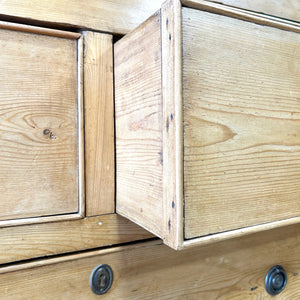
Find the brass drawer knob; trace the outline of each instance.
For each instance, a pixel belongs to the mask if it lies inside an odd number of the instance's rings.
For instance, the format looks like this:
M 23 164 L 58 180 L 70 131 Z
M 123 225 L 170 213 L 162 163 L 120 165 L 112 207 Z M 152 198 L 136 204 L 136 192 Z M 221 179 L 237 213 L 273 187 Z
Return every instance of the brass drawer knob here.
M 276 295 L 280 293 L 285 288 L 287 281 L 287 276 L 285 271 L 283 267 L 279 265 L 276 265 L 271 268 L 268 272 L 265 279 L 265 287 L 267 291 L 270 295 Z
M 90 285 L 91 289 L 95 294 L 100 295 L 107 293 L 111 287 L 113 280 L 113 274 L 112 270 L 110 266 L 105 264 L 99 264 L 92 272 L 90 278 Z

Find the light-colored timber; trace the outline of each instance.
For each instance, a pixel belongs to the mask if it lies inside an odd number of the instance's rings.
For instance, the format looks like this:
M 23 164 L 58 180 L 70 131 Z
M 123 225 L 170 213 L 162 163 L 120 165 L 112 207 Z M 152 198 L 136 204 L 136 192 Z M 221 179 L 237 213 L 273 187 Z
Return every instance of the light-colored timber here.
M 79 125 L 81 116 L 80 111 L 79 87 L 80 69 L 78 65 L 78 57 L 83 54 L 78 49 L 79 42 L 72 35 L 70 39 L 56 36 L 57 30 L 52 36 L 6 29 L 0 29 L 0 45 L 1 49 L 0 62 L 1 69 L 0 76 L 0 183 L 1 202 L 0 207 L 0 219 L 5 227 L 10 219 L 12 225 L 16 219 L 38 218 L 56 215 L 61 215 L 61 219 L 68 214 L 82 213 L 81 206 L 81 192 L 77 186 L 82 185 L 83 177 L 79 175 L 80 156 L 79 152 L 80 132 Z
M 280 18 L 288 20 L 292 20 L 300 22 L 300 2 L 297 0 L 270 0 L 266 1 L 254 0 L 209 0 L 209 1 L 227 5 L 252 11 L 264 14 L 265 15 L 271 15 L 276 16 Z
M 0 264 L 40 257 L 55 255 L 64 253 L 73 252 L 118 244 L 150 238 L 153 236 L 143 229 L 126 219 L 114 214 L 110 214 L 96 217 L 91 217 L 79 220 L 74 220 L 59 222 L 25 225 L 27 226 L 17 226 L 4 228 L 0 228 L 0 249 Z
M 161 25 L 162 76 L 162 81 L 161 85 L 162 91 L 162 99 L 163 119 L 162 117 L 163 129 L 162 133 L 163 141 L 163 198 L 161 200 L 163 204 L 163 222 L 164 233 L 163 235 L 165 243 L 176 249 L 183 240 L 183 171 L 183 146 L 182 142 L 183 138 L 183 123 L 182 100 L 182 70 L 181 59 L 182 55 L 181 48 L 181 4 L 179 0 L 165 2 L 161 9 Z
M 122 65 L 123 81 L 116 81 L 116 126 L 122 129 L 116 139 L 118 180 L 122 181 L 117 197 L 117 206 L 123 206 L 118 212 L 162 238 L 167 245 L 177 249 L 213 242 L 299 222 L 300 207 L 298 200 L 300 192 L 298 171 L 300 148 L 299 131 L 300 97 L 299 80 L 300 34 L 288 24 L 282 21 L 283 31 L 265 17 L 268 27 L 257 23 L 253 13 L 249 13 L 247 21 L 222 15 L 222 10 L 214 13 L 183 7 L 182 12 L 178 12 L 179 2 L 170 0 L 161 7 L 161 43 L 157 49 L 161 51 L 161 81 L 148 79 L 152 83 L 145 87 L 144 70 L 133 66 L 145 66 L 148 58 L 155 51 L 155 47 L 142 47 L 149 39 L 149 23 L 145 23 L 117 43 L 118 53 L 123 53 L 123 60 L 115 60 L 116 74 Z M 158 151 L 143 151 L 144 158 L 137 158 L 134 151 L 121 147 L 123 141 L 129 141 L 137 149 L 148 149 L 151 144 L 145 137 L 150 137 L 157 126 L 163 126 L 159 137 L 163 144 L 162 160 L 163 168 L 158 167 L 154 170 L 150 162 L 158 159 Z M 146 120 L 149 102 L 153 113 L 162 111 L 162 118 L 157 123 L 149 122 L 139 132 L 131 125 L 132 119 L 126 110 L 138 107 L 135 113 L 139 120 Z M 159 189 L 150 185 L 153 174 L 158 178 L 163 175 L 163 196 L 155 200 L 155 207 L 146 201 Z M 154 94 L 141 93 L 136 90 L 142 87 L 144 91 L 154 89 L 161 89 L 162 101 L 157 101 Z M 131 165 L 146 172 L 135 173 Z M 134 37 L 139 38 L 139 45 L 134 48 Z M 147 210 L 148 216 L 140 207 L 149 205 Z M 137 188 L 141 182 L 145 184 L 141 190 Z M 126 54 L 128 50 L 131 54 L 128 61 Z M 162 212 L 156 209 L 162 204 Z M 205 5 L 200 0 L 194 2 Z
M 92 216 L 104 214 L 113 213 L 115 209 L 114 156 L 114 115 L 113 92 L 113 60 L 112 37 L 111 35 L 92 32 L 84 32 L 85 55 L 84 60 L 84 89 L 85 111 L 85 142 L 86 184 L 86 216 Z
M 85 32 L 85 59 L 83 59 L 83 39 L 71 40 L 78 44 L 78 60 L 77 67 L 74 66 L 74 77 L 77 81 L 74 85 L 74 96 L 78 101 L 78 106 L 74 97 L 74 115 L 82 115 L 82 86 L 85 85 L 86 141 L 87 159 L 88 165 L 86 169 L 88 174 L 86 183 L 87 187 L 92 194 L 88 194 L 87 201 L 88 214 L 106 214 L 114 211 L 114 205 L 113 164 L 112 160 L 114 153 L 112 141 L 113 137 L 112 68 L 113 63 L 112 54 L 112 39 L 110 35 L 90 32 Z M 79 213 L 42 217 L 32 217 L 24 219 L 6 220 L 2 221 L 0 231 L 1 238 L 0 245 L 0 263 L 4 264 L 16 261 L 79 251 L 150 238 L 152 235 L 129 221 L 114 214 L 110 214 L 97 217 L 91 217 L 79 220 L 78 219 L 84 217 L 84 196 L 80 201 L 81 206 Z M 78 121 L 78 126 L 74 127 L 74 131 L 79 137 L 79 147 L 84 148 L 82 134 L 83 121 L 80 117 Z M 99 167 L 99 162 L 103 162 L 107 156 L 106 164 L 110 164 L 110 169 L 106 172 Z M 91 175 L 92 172 L 101 172 L 101 178 Z M 84 193 L 84 186 L 80 185 L 78 193 Z M 81 164 L 81 169 L 75 171 L 81 174 L 85 171 Z M 78 206 L 78 194 L 73 198 Z M 106 120 L 101 119 L 105 110 Z M 76 183 L 73 183 L 72 188 L 77 189 Z M 85 69 L 85 83 L 82 74 Z M 93 190 L 98 184 L 99 190 Z M 40 77 L 33 82 L 40 82 Z M 97 115 L 92 109 L 97 108 Z M 93 143 L 98 139 L 97 146 Z M 45 82 L 46 87 L 50 82 Z M 83 155 L 82 148 L 79 152 Z M 10 37 L 14 37 L 14 31 Z M 89 156 L 93 151 L 93 157 Z M 104 157 L 100 160 L 99 155 Z M 12 105 L 10 101 L 8 108 Z M 52 37 L 42 36 L 51 39 Z M 102 142 L 102 147 L 98 148 Z M 106 186 L 101 183 L 106 182 Z
M 282 29 L 296 32 L 300 33 L 300 26 L 299 22 L 295 22 L 290 20 L 275 17 L 271 15 L 267 15 L 260 13 L 249 11 L 235 7 L 232 7 L 217 3 L 204 0 L 182 0 L 183 5 L 188 7 L 206 11 L 228 16 L 251 22 L 257 23 L 257 24 L 270 26 Z M 278 6 L 282 7 L 281 5 Z
M 163 194 L 163 177 L 162 173 L 163 165 L 162 123 L 161 125 L 162 113 L 161 101 L 162 97 L 161 86 L 161 51 L 160 46 L 161 40 L 160 29 L 161 23 L 159 14 L 152 17 L 134 33 L 127 36 L 115 44 L 114 52 L 115 98 L 116 138 L 116 196 L 118 200 L 116 208 L 118 213 L 124 216 L 133 217 L 134 221 L 162 238 L 163 232 L 163 221 L 161 215 L 163 208 L 162 200 Z
M 19 1 L 17 0 L 10 0 L 8 1 L 1 1 L 0 6 L 0 14 L 2 18 L 9 19 L 18 20 L 19 18 L 24 19 L 28 22 L 45 24 L 55 26 L 66 27 L 81 28 L 118 34 L 123 34 L 127 33 L 135 28 L 144 21 L 156 11 L 165 0 L 86 0 L 83 7 L 83 3 L 79 1 L 73 1 L 71 4 L 69 0 L 54 0 L 50 1 L 30 0 Z
M 292 218 L 300 215 L 299 193 L 300 141 L 299 135 L 300 125 L 299 81 L 300 75 L 300 35 L 293 32 L 288 32 L 205 12 L 183 8 L 183 86 L 184 108 L 184 176 L 185 212 L 185 239 Z
M 27 33 L 32 33 L 51 36 L 64 38 L 73 39 L 77 39 L 81 37 L 81 34 L 79 33 L 67 31 L 58 30 L 41 27 L 27 25 L 15 23 L 10 22 L 0 21 L 0 29 L 5 29 L 13 31 L 17 31 Z
M 103 0 L 89 0 L 85 1 L 85 9 L 83 10 L 80 2 L 73 2 L 71 6 L 68 0 L 45 1 L 33 0 L 28 0 L 20 2 L 17 0 L 10 0 L 1 2 L 0 13 L 4 19 L 18 20 L 20 18 L 32 23 L 46 23 L 56 27 L 60 26 L 78 28 L 84 28 L 118 34 L 125 34 L 131 31 L 148 18 L 152 14 L 160 8 L 164 0 L 119 0 L 115 1 Z M 213 2 L 200 0 L 182 0 L 183 5 L 192 7 L 200 3 L 202 7 L 213 7 L 220 11 L 230 11 L 236 13 L 237 11 L 245 17 L 251 13 L 264 18 L 269 17 L 274 20 L 279 24 L 288 20 L 292 24 L 297 25 L 296 22 L 300 22 L 299 11 L 300 9 L 298 0 L 270 0 L 266 1 L 254 0 L 217 0 Z
M 276 299 L 297 299 L 299 292 L 300 274 L 299 254 L 300 250 L 299 225 L 295 225 L 224 242 L 204 247 L 177 252 L 157 241 L 122 247 L 118 247 L 46 260 L 40 260 L 26 264 L 8 266 L 0 270 L 0 296 L 6 299 L 41 299 L 41 289 L 48 298 L 55 299 L 99 299 L 91 291 L 89 284 L 89 278 L 93 269 L 100 264 L 107 264 L 111 266 L 114 276 L 113 286 L 108 293 L 101 296 L 101 299 L 225 299 L 274 299 L 265 291 L 264 280 L 269 269 L 273 266 L 279 264 L 285 268 L 288 278 L 287 286 L 283 292 L 276 296 Z

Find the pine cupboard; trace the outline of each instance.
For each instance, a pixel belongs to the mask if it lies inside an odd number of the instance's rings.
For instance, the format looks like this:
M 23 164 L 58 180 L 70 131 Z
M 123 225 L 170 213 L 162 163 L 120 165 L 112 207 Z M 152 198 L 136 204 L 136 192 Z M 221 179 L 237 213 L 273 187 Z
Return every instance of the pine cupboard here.
M 116 167 L 117 212 L 137 223 L 164 240 L 166 244 L 176 249 L 198 244 L 204 244 L 276 227 L 299 222 L 300 204 L 299 164 L 300 96 L 299 80 L 300 76 L 300 38 L 298 25 L 293 26 L 262 17 L 252 19 L 235 12 L 229 17 L 227 11 L 218 10 L 212 5 L 205 6 L 203 1 L 183 1 L 183 7 L 180 1 L 166 1 L 160 10 L 138 28 L 116 43 L 115 50 Z
M 298 191 L 298 66 L 299 2 L 294 0 L 246 1 L 214 1 L 198 0 L 177 2 L 158 0 L 97 0 L 73 1 L 5 0 L 0 5 L 0 276 L 0 299 L 235 299 L 271 298 L 265 287 L 266 274 L 273 267 L 279 265 L 284 268 L 287 280 L 285 288 L 275 299 L 295 299 L 299 293 L 299 228 L 295 198 Z M 93 293 L 89 280 L 93 271 L 100 264 L 109 264 L 113 273 L 112 287 L 101 297 Z M 282 280 L 277 274 L 273 284 L 280 287 Z M 100 286 L 106 282 L 107 277 L 100 277 Z M 150 232 L 162 238 L 165 245 Z M 138 28 L 150 15 L 154 15 Z M 261 223 L 268 216 L 267 223 Z

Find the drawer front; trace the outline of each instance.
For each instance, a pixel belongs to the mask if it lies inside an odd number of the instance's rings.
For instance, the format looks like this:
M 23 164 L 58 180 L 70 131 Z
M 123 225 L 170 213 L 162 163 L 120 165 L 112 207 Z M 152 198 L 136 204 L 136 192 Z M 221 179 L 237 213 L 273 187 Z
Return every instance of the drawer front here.
M 300 34 L 263 26 L 184 7 L 182 11 L 183 76 L 184 152 L 185 238 L 189 238 L 300 216 L 299 194 L 300 147 L 300 84 Z
M 300 254 L 299 225 L 278 229 L 266 233 L 259 233 L 245 238 L 232 240 L 201 248 L 190 249 L 180 252 L 175 251 L 157 241 L 137 245 L 120 247 L 52 259 L 25 264 L 18 265 L 0 269 L 0 299 L 130 299 L 274 299 L 265 290 L 264 282 L 266 274 L 271 267 L 279 264 L 285 269 L 287 276 L 287 286 L 275 299 L 297 299 L 299 294 L 300 276 L 299 252 Z M 108 264 L 113 270 L 113 282 L 110 290 L 105 294 L 101 296 L 93 294 L 89 285 L 89 280 L 92 270 L 100 264 Z
M 80 143 L 81 139 L 80 118 L 80 87 L 78 83 L 79 65 L 80 59 L 79 34 L 64 32 L 8 23 L 0 23 L 0 45 L 1 49 L 0 60 L 0 87 L 1 91 L 0 100 L 0 192 L 1 196 L 0 211 L 0 226 L 13 224 L 13 220 L 28 219 L 38 217 L 72 214 L 80 212 L 80 185 L 82 181 L 80 174 Z

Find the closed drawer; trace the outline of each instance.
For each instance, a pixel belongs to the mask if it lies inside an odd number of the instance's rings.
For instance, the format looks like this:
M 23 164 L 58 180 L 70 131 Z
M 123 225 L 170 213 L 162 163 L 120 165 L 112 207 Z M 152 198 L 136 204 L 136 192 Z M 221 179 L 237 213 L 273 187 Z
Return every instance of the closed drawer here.
M 291 30 L 300 30 L 296 27 L 286 27 L 292 31 L 278 29 L 262 18 L 261 22 L 270 26 L 264 26 L 221 15 L 181 6 L 178 1 L 170 1 L 163 5 L 160 11 L 141 26 L 115 44 L 115 54 L 117 183 L 117 212 L 141 225 L 163 239 L 170 246 L 176 249 L 198 243 L 205 243 L 287 224 L 299 222 L 300 204 L 299 164 L 300 96 L 299 80 L 300 34 Z
M 2 22 L 0 26 L 0 64 L 1 68 L 0 77 L 0 190 L 1 197 L 0 212 L 0 226 L 19 224 L 33 218 L 52 216 L 69 216 L 79 214 L 81 210 L 81 190 L 82 178 L 80 173 L 81 165 L 81 108 L 80 85 L 78 79 L 80 75 L 80 34 L 60 31 Z
M 285 269 L 287 277 L 287 283 L 285 288 L 275 299 L 298 299 L 300 278 L 299 250 L 299 224 L 266 232 L 257 233 L 251 236 L 235 239 L 199 248 L 188 249 L 183 251 L 174 251 L 159 241 L 155 241 L 128 246 L 117 247 L 78 254 L 14 265 L 4 268 L 0 268 L 0 299 L 6 299 L 274 299 L 266 292 L 264 280 L 269 269 L 275 265 L 280 265 Z M 113 274 L 113 280 L 111 288 L 106 294 L 100 296 L 93 293 L 89 285 L 89 279 L 93 269 L 100 264 L 106 264 L 111 267 Z

